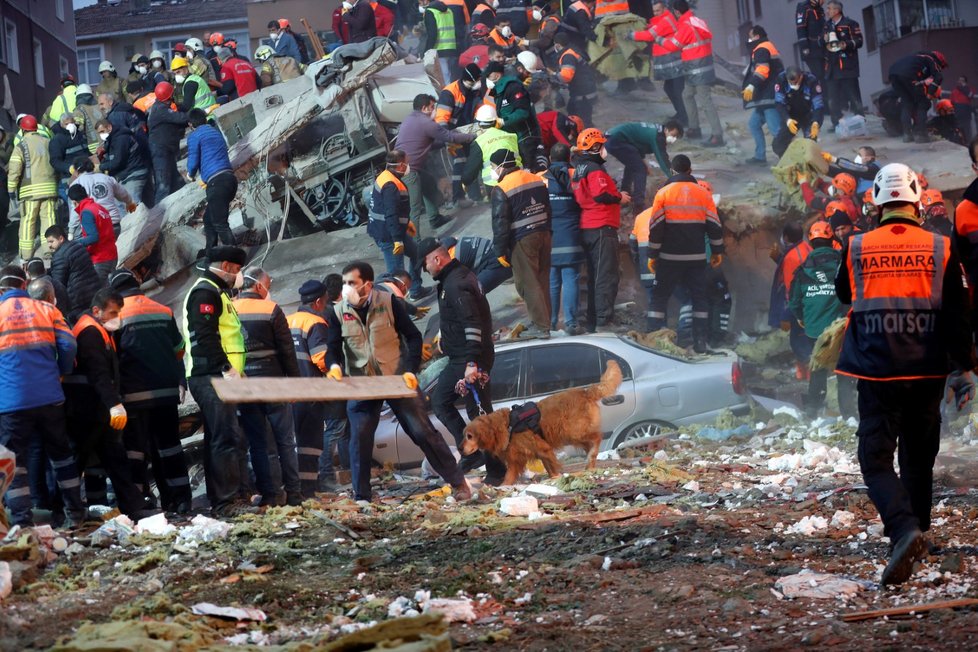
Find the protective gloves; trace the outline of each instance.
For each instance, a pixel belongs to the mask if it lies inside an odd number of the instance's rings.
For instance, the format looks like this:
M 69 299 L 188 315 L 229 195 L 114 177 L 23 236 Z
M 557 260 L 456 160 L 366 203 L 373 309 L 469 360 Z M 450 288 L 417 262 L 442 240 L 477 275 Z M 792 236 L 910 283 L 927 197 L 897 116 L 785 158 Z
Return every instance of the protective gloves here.
M 343 378 L 343 374 L 341 369 L 339 365 L 333 364 L 327 373 L 327 377 L 334 380 L 338 381 Z
M 722 264 L 723 260 L 723 255 L 718 253 L 716 254 L 712 254 L 710 260 L 710 266 L 713 268 L 717 268 Z
M 975 394 L 975 376 L 973 372 L 969 371 L 955 371 L 950 374 L 947 383 L 947 402 L 950 403 L 953 395 L 954 402 L 958 411 L 961 411 L 966 404 L 974 398 Z
M 408 372 L 403 374 L 402 376 L 406 386 L 411 390 L 416 390 L 419 384 L 416 375 L 412 373 Z
M 511 265 L 506 256 L 499 256 L 501 257 L 497 257 L 498 262 L 505 268 L 509 268 L 512 266 Z
M 798 121 L 794 119 L 787 119 L 786 125 L 791 134 L 797 134 L 799 128 Z
M 404 243 L 396 240 L 393 244 L 393 254 L 398 255 L 403 254 L 404 250 Z
M 124 429 L 127 423 L 127 411 L 122 403 L 110 408 L 110 427 L 116 430 L 120 430 Z
M 752 101 L 754 94 L 754 90 L 755 90 L 753 85 L 748 85 L 742 92 L 742 96 L 744 101 L 748 102 Z

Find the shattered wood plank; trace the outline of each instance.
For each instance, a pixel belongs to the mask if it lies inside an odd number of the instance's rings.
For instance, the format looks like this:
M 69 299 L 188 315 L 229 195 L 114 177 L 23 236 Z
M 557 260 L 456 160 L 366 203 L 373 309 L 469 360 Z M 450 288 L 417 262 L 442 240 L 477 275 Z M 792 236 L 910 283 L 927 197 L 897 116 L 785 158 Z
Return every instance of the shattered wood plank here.
M 978 606 L 978 599 L 964 598 L 960 599 L 943 601 L 914 605 L 909 605 L 892 608 L 854 612 L 842 615 L 842 620 L 846 622 L 855 622 L 885 617 L 906 616 L 942 609 L 952 609 L 964 607 Z
M 212 383 L 220 399 L 226 403 L 312 402 L 408 398 L 416 395 L 416 390 L 409 389 L 401 376 L 373 376 L 369 377 L 346 377 L 339 381 L 323 378 L 253 378 L 231 379 L 215 378 Z
M 352 539 L 357 540 L 362 538 L 360 534 L 348 527 L 338 522 L 319 511 L 314 511 L 312 514 L 325 523 L 331 526 Z
M 661 505 L 658 505 L 648 508 L 625 510 L 620 512 L 604 513 L 600 513 L 592 516 L 588 515 L 581 516 L 579 520 L 595 523 L 600 523 L 622 521 L 628 520 L 645 516 L 657 516 L 662 514 L 667 508 Z

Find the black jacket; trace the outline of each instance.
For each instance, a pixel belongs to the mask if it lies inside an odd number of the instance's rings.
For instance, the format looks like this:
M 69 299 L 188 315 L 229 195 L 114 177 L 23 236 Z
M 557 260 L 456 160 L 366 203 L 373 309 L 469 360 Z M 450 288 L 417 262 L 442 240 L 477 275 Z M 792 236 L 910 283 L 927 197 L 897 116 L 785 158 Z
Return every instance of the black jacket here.
M 188 122 L 186 113 L 172 110 L 167 103 L 157 102 L 150 107 L 148 120 L 149 132 L 149 141 L 151 146 L 177 152 Z
M 97 413 L 102 405 L 106 410 L 122 403 L 119 388 L 119 369 L 118 360 L 114 348 L 106 342 L 100 330 L 94 326 L 88 326 L 76 336 L 77 344 L 76 366 L 72 376 L 87 378 L 87 384 L 67 382 L 73 378 L 67 378 L 64 386 L 69 414 L 88 414 Z
M 475 236 L 465 236 L 458 239 L 455 249 L 455 258 L 463 265 L 477 274 L 492 266 L 499 266 L 498 260 L 493 254 L 492 239 Z
M 890 67 L 888 72 L 890 76 L 895 76 L 910 82 L 916 82 L 931 78 L 938 86 L 943 80 L 941 69 L 931 51 L 919 51 L 902 57 L 894 62 Z
M 130 130 L 124 127 L 114 127 L 105 144 L 106 154 L 100 166 L 102 171 L 122 182 L 132 178 L 140 178 L 148 175 L 151 168 L 150 156 L 147 144 L 143 138 L 139 138 Z
M 122 291 L 125 301 L 121 314 L 122 326 L 115 334 L 119 359 L 120 391 L 127 409 L 178 404 L 179 399 L 178 386 L 185 383 L 185 373 L 182 355 L 185 344 L 173 314 L 169 309 L 156 302 L 145 298 L 139 289 Z
M 66 310 L 71 304 L 71 300 L 65 285 L 58 280 L 50 276 L 50 274 L 46 274 L 43 278 L 47 278 L 52 284 L 54 288 L 55 296 L 59 310 Z
M 835 52 L 826 47 L 826 79 L 850 79 L 859 77 L 859 61 L 858 50 L 863 44 L 863 38 L 859 24 L 850 18 L 844 16 L 833 26 L 830 20 L 826 20 L 822 41 L 823 46 L 829 42 L 829 34 L 834 30 L 838 40 L 847 44 L 845 49 Z
M 91 301 L 94 296 L 103 286 L 94 268 L 90 255 L 83 245 L 75 241 L 65 241 L 53 254 L 50 272 L 51 277 L 62 284 L 67 290 L 70 301 L 70 305 L 63 308 L 59 307 L 66 316 L 69 322 L 73 323 L 87 310 L 91 308 Z
M 219 328 L 219 320 L 223 313 L 223 304 L 220 293 L 229 291 L 228 285 L 224 280 L 209 270 L 205 270 L 200 275 L 214 282 L 221 290 L 215 290 L 210 284 L 202 284 L 191 291 L 186 304 L 186 319 L 188 338 L 192 344 L 185 356 L 192 356 L 191 375 L 195 377 L 204 376 L 220 376 L 229 361 L 223 348 Z
M 248 377 L 300 377 L 300 372 L 292 336 L 285 314 L 279 306 L 270 301 L 264 301 L 257 292 L 245 291 L 238 295 L 235 303 L 244 332 L 246 357 L 245 372 Z M 249 299 L 262 302 L 253 306 L 241 302 Z
M 796 34 L 802 58 L 821 58 L 824 54 L 824 48 L 820 41 L 823 32 L 825 20 L 825 12 L 819 0 L 804 0 L 796 5 Z
M 583 10 L 575 8 L 571 9 L 565 13 L 558 32 L 565 32 L 569 35 L 571 45 L 579 52 L 587 52 L 587 43 L 596 41 L 597 37 L 593 27 L 594 20 Z
M 437 275 L 441 337 L 441 347 L 452 363 L 476 362 L 480 368 L 487 371 L 491 369 L 494 359 L 494 347 L 492 339 L 492 320 L 491 309 L 474 273 L 457 260 L 452 260 Z
M 349 27 L 349 36 L 351 44 L 366 41 L 376 36 L 376 27 L 374 11 L 368 0 L 360 0 L 344 15 L 342 19 Z
M 78 129 L 73 138 L 59 122 L 52 129 L 52 137 L 49 143 L 49 149 L 50 163 L 63 179 L 71 176 L 70 168 L 78 156 L 88 157 L 89 153 L 84 130 Z
M 128 103 L 117 101 L 111 108 L 105 118 L 113 125 L 113 130 L 125 128 L 135 132 L 145 126 L 145 118 L 143 114 Z

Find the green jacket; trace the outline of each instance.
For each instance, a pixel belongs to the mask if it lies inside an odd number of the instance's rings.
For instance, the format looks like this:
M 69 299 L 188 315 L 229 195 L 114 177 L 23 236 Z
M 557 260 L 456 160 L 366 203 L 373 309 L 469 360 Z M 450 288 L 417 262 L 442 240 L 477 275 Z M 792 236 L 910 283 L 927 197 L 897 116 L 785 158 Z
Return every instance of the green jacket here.
M 626 122 L 618 125 L 608 130 L 607 137 L 632 145 L 644 156 L 653 154 L 660 168 L 667 177 L 671 176 L 669 159 L 666 147 L 665 135 L 661 125 L 653 123 L 641 122 Z
M 529 92 L 524 84 L 517 77 L 510 75 L 503 75 L 494 86 L 497 114 L 502 123 L 502 128 L 506 131 L 517 134 L 521 139 L 530 136 L 539 136 L 539 127 Z
M 815 340 L 832 322 L 846 314 L 846 308 L 839 300 L 835 291 L 835 278 L 842 259 L 841 252 L 830 246 L 815 247 L 797 270 L 791 285 L 789 308 L 795 319 L 804 324 L 805 335 Z
M 59 122 L 62 115 L 66 113 L 70 114 L 73 113 L 76 107 L 76 98 L 77 86 L 70 85 L 63 88 L 62 92 L 54 98 L 51 105 L 42 117 L 41 122 L 50 127 Z

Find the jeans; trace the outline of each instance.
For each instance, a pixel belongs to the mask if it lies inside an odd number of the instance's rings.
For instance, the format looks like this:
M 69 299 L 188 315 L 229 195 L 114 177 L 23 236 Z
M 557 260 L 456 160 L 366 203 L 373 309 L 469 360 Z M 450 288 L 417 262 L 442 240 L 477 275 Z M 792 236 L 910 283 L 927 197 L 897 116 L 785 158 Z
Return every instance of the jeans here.
M 350 468 L 349 452 L 350 432 L 349 420 L 345 416 L 341 418 L 326 418 L 323 436 L 323 452 L 319 459 L 319 476 L 320 486 L 324 483 L 330 484 L 335 482 L 333 452 L 335 444 L 341 468 Z
M 149 182 L 149 171 L 146 171 L 146 176 L 135 178 L 130 177 L 123 181 L 121 183 L 136 204 L 141 202 L 147 205 L 151 209 L 155 204 L 153 193 L 148 191 L 151 190 Z
M 753 111 L 749 119 L 749 128 L 754 139 L 755 145 L 754 158 L 758 160 L 766 160 L 766 145 L 763 127 L 765 121 L 772 138 L 776 138 L 782 128 L 787 129 L 787 127 L 783 127 L 781 123 L 781 117 L 777 108 L 773 107 L 765 107 L 767 108 L 756 107 Z
M 265 403 L 261 404 L 244 404 L 239 407 L 239 420 L 248 440 L 252 467 L 255 474 L 257 488 L 266 502 L 276 503 L 283 493 L 297 496 L 301 493 L 295 433 L 293 425 L 292 406 L 286 403 Z
M 437 219 L 439 206 L 443 203 L 443 198 L 438 188 L 437 178 L 429 171 L 420 166 L 416 169 L 413 165 L 410 171 L 402 177 L 402 181 L 408 189 L 410 205 L 410 216 L 419 230 L 422 226 L 422 217 L 427 217 L 429 224 Z M 428 157 L 437 156 L 439 152 L 431 152 Z
M 940 448 L 940 409 L 945 383 L 945 379 L 924 379 L 905 381 L 876 381 L 859 379 L 857 383 L 859 416 L 858 439 L 858 458 L 869 496 L 878 510 L 884 525 L 884 535 L 894 542 L 915 529 L 929 530 L 933 485 L 933 466 Z M 900 471 L 899 477 L 893 467 L 894 451 L 898 456 Z
M 585 251 L 587 275 L 587 305 L 585 319 L 585 328 L 593 333 L 597 326 L 608 326 L 613 318 L 615 301 L 617 294 L 620 274 L 618 256 L 618 231 L 615 227 L 607 226 L 598 228 L 581 228 L 582 245 Z
M 550 273 L 551 243 L 552 238 L 549 230 L 541 230 L 527 235 L 516 242 L 511 253 L 511 260 L 515 285 L 518 295 L 524 300 L 529 318 L 536 327 L 544 331 L 549 331 L 551 311 L 548 288 Z
M 463 359 L 449 362 L 440 374 L 430 398 L 433 411 L 453 436 L 461 456 L 461 445 L 464 434 L 465 422 L 454 405 L 458 397 L 455 389 L 457 382 L 464 377 L 467 361 Z M 483 460 L 486 466 L 486 478 L 491 481 L 502 480 L 506 472 L 505 462 L 496 457 L 481 451 L 469 456 L 463 456 L 462 461 L 469 468 L 478 468 Z M 491 397 L 492 390 L 490 381 L 485 386 L 467 394 L 464 400 L 466 411 L 470 421 L 480 416 L 479 405 L 486 414 L 493 412 Z M 479 404 L 476 403 L 476 392 L 479 396 Z M 491 373 L 492 369 L 483 370 Z
M 188 380 L 188 386 L 192 396 L 199 406 L 204 423 L 204 463 L 206 491 L 212 509 L 219 509 L 235 500 L 247 478 L 242 475 L 247 454 L 245 437 L 238 422 L 235 406 L 221 401 L 212 385 L 213 376 L 191 376 Z
M 420 394 L 410 398 L 392 399 L 387 401 L 398 421 L 410 438 L 422 451 L 435 471 L 451 486 L 457 487 L 465 485 L 464 476 L 444 439 L 435 429 L 426 413 L 424 401 Z M 356 500 L 371 500 L 371 467 L 375 433 L 384 400 L 351 401 L 348 402 L 347 410 L 351 425 L 350 460 L 353 487 Z
M 375 240 L 376 245 L 382 251 L 388 275 L 398 271 L 405 270 L 404 260 L 405 256 L 411 261 L 409 272 L 412 283 L 412 291 L 416 291 L 423 287 L 423 279 L 421 275 L 421 268 L 423 260 L 418 256 L 417 241 L 414 237 L 405 234 L 403 242 L 404 251 L 400 254 L 393 254 L 394 242 L 383 242 Z
M 688 125 L 690 129 L 700 129 L 698 110 L 701 105 L 711 129 L 711 136 L 722 139 L 723 133 L 721 124 L 712 96 L 712 91 L 710 85 L 701 85 L 686 83 L 682 95 L 688 119 Z
M 124 440 L 133 481 L 144 496 L 147 492 L 148 476 L 148 461 L 152 461 L 152 470 L 160 497 L 161 506 L 168 511 L 174 510 L 183 503 L 190 505 L 192 497 L 185 454 L 178 434 L 179 424 L 178 405 L 170 405 L 139 407 L 127 406 L 128 419 L 124 433 Z
M 206 190 L 207 204 L 203 219 L 205 238 L 205 247 L 208 251 L 220 241 L 223 245 L 235 245 L 235 239 L 229 224 L 229 206 L 236 194 L 238 186 L 237 178 L 230 172 L 217 174 L 211 177 L 207 184 Z
M 151 144 L 150 143 L 152 158 L 155 190 L 154 205 L 159 203 L 165 198 L 183 186 L 183 180 L 180 176 L 177 167 L 178 152 Z
M 550 276 L 551 322 L 551 330 L 557 330 L 560 308 L 562 301 L 564 310 L 564 330 L 577 327 L 580 267 L 576 265 L 570 266 L 551 267 Z
M 93 264 L 95 271 L 101 283 L 105 284 L 109 275 L 117 268 L 118 262 L 116 259 Z
M 504 282 L 512 278 L 513 274 L 512 267 L 504 267 L 496 260 L 492 260 L 476 271 L 477 278 L 484 294 L 488 294 L 492 290 L 496 288 Z
M 614 138 L 609 138 L 605 146 L 609 154 L 614 157 L 624 165 L 621 190 L 629 193 L 632 198 L 633 214 L 637 215 L 645 209 L 646 186 L 648 173 L 642 153 L 633 144 Z

